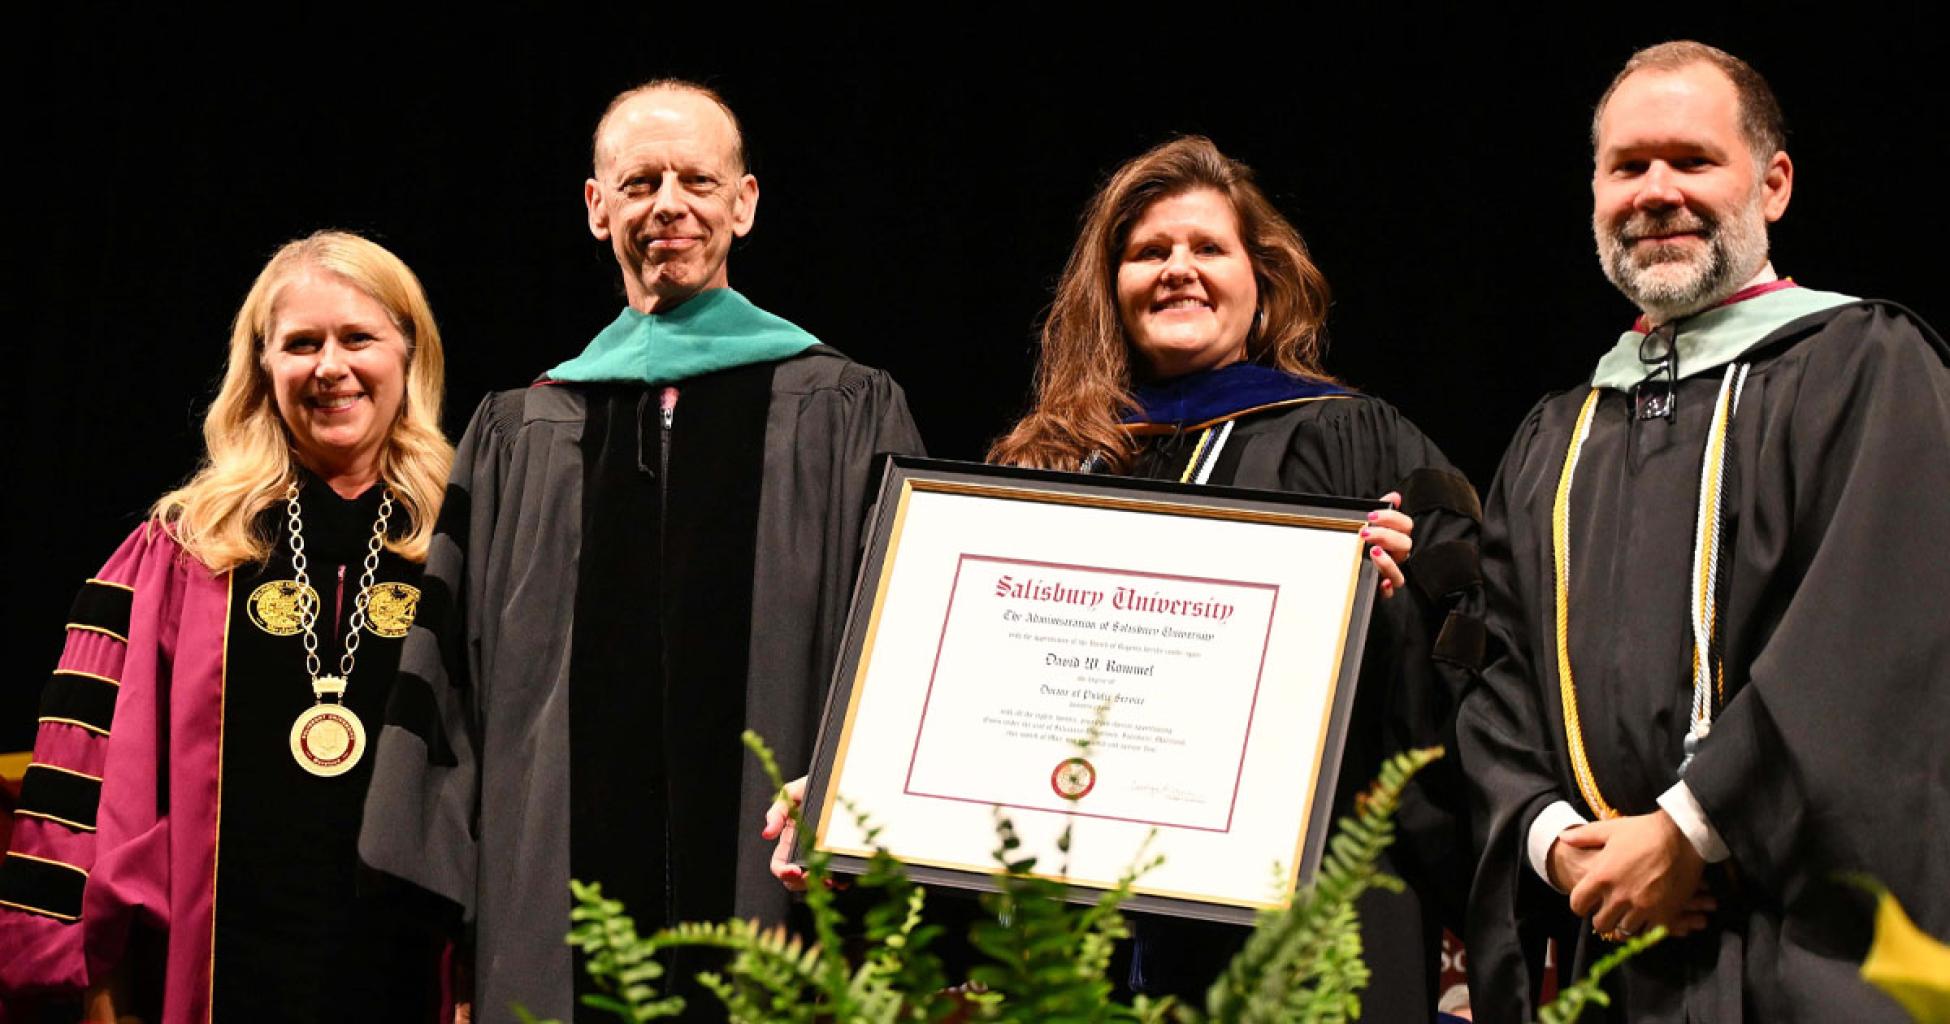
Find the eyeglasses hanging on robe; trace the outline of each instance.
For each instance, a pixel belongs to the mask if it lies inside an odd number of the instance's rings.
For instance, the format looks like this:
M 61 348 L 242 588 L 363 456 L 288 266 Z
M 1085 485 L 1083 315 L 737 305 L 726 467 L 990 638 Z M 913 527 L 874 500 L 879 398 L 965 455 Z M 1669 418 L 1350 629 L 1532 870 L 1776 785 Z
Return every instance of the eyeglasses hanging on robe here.
M 1659 326 L 1645 335 L 1639 344 L 1638 358 L 1650 371 L 1632 388 L 1637 419 L 1642 421 L 1662 418 L 1670 421 L 1673 417 L 1677 379 L 1676 324 L 1670 323 Z

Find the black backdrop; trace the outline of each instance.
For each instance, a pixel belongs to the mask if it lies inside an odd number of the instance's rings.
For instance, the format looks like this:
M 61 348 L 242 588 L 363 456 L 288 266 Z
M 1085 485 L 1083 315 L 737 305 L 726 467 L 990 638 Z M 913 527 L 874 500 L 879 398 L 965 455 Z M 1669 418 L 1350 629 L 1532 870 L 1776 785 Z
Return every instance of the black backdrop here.
M 486 390 L 520 385 L 575 351 L 620 304 L 607 249 L 587 235 L 580 198 L 592 122 L 611 93 L 650 76 L 687 75 L 716 85 L 743 117 L 763 191 L 755 233 L 733 251 L 732 282 L 758 302 L 900 380 L 934 454 L 972 459 L 1023 407 L 1036 325 L 1086 197 L 1114 164 L 1175 132 L 1203 132 L 1259 170 L 1263 186 L 1304 233 L 1335 288 L 1329 368 L 1404 408 L 1484 488 L 1511 428 L 1540 393 L 1576 383 L 1631 315 L 1598 273 L 1589 235 L 1587 116 L 1597 93 L 1634 46 L 1692 34 L 1745 55 L 1772 78 L 1789 114 L 1797 196 L 1774 236 L 1777 268 L 1817 287 L 1896 298 L 1940 322 L 1950 321 L 1934 249 L 1950 218 L 1942 204 L 1945 47 L 1917 25 L 1850 22 L 1854 9 L 1694 20 L 1624 6 L 1554 23 L 1482 10 L 1423 19 L 1395 11 L 1284 19 L 1198 8 L 1110 9 L 1099 32 L 1055 35 L 1027 16 L 914 9 L 915 21 L 768 20 L 732 7 L 663 20 L 661 5 L 447 18 L 296 8 L 263 22 L 247 26 L 87 7 L 9 24 L 6 330 L 13 390 L 3 409 L 9 581 L 0 687 L 0 752 L 31 743 L 33 707 L 72 594 L 155 497 L 191 469 L 233 313 L 261 262 L 282 241 L 325 225 L 363 231 L 397 251 L 425 280 L 449 346 L 448 429 L 456 434 Z

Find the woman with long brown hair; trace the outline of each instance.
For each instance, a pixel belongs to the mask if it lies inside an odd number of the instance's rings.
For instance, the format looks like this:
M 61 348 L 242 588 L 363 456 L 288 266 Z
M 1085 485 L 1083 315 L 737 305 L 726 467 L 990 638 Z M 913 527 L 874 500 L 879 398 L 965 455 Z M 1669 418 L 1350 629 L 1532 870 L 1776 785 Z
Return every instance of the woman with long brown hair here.
M 445 355 L 421 282 L 393 253 L 357 235 L 326 231 L 283 245 L 262 270 L 234 319 L 224 380 L 204 420 L 205 460 L 183 486 L 165 495 L 75 599 L 59 664 L 45 689 L 33 763 L 25 775 L 12 849 L 0 867 L 0 1018 L 36 1000 L 87 995 L 87 1020 L 431 1020 L 439 1007 L 440 938 L 387 911 L 359 870 L 355 848 L 379 725 L 384 718 L 453 453 L 440 428 Z
M 1253 183 L 1251 171 L 1199 136 L 1164 143 L 1117 169 L 1089 205 L 1044 326 L 1032 408 L 989 452 L 990 462 L 1319 494 L 1385 497 L 1393 507 L 1372 513 L 1368 536 L 1385 595 L 1372 620 L 1341 771 L 1337 811 L 1345 811 L 1390 752 L 1446 741 L 1459 694 L 1481 644 L 1475 552 L 1478 510 L 1473 490 L 1430 442 L 1389 404 L 1336 382 L 1321 365 L 1329 290 L 1300 236 Z M 1387 866 L 1411 885 L 1405 894 L 1377 892 L 1362 904 L 1364 945 L 1376 979 L 1363 999 L 1369 1018 L 1389 1021 L 1434 1018 L 1440 927 L 1464 896 L 1462 809 L 1453 771 L 1426 773 L 1400 812 L 1400 837 Z M 1138 991 L 1192 997 L 1215 979 L 1245 933 L 1222 926 L 1139 918 L 1132 978 Z

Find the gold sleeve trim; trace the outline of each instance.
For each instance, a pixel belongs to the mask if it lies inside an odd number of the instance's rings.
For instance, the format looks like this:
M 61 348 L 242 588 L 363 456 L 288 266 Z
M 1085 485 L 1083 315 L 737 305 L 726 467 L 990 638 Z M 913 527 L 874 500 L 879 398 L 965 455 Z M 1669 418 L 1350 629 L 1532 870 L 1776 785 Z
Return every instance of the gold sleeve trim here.
M 74 923 L 79 921 L 79 917 L 64 914 L 38 907 L 0 899 L 0 905 L 66 923 Z
M 69 718 L 53 716 L 42 716 L 37 721 L 42 723 L 66 724 L 81 728 L 89 732 L 105 737 L 110 735 L 109 730 L 98 727 L 89 723 Z
M 13 857 L 64 868 L 80 873 L 85 878 L 89 876 L 89 871 L 77 865 L 49 858 L 41 857 L 16 851 L 8 851 L 6 857 Z
M 66 629 L 88 632 L 100 633 L 125 644 L 129 641 L 127 637 L 106 628 L 88 624 L 71 622 L 66 624 Z
M 93 833 L 97 831 L 97 826 L 88 825 L 47 813 L 23 809 L 16 809 L 13 813 L 16 818 L 34 818 L 56 823 L 77 831 Z
M 66 675 L 92 679 L 119 687 L 119 680 L 99 674 L 78 670 L 62 668 L 58 668 L 51 674 L 56 675 Z
M 31 769 L 39 769 L 59 772 L 99 783 L 103 781 L 101 777 L 61 766 L 40 762 L 34 762 L 27 767 Z

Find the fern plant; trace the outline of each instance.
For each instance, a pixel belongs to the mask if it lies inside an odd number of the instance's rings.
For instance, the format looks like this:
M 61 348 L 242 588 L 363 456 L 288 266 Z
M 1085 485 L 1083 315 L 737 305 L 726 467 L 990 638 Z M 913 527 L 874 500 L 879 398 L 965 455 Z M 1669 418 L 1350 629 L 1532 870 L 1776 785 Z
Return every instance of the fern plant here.
M 664 971 L 654 958 L 665 950 L 683 947 L 722 949 L 731 955 L 723 970 L 700 973 L 698 982 L 725 1006 L 730 1020 L 758 1022 L 889 1024 L 943 1020 L 958 1008 L 959 998 L 946 992 L 945 971 L 928 946 L 940 929 L 924 923 L 925 892 L 909 880 L 900 864 L 877 845 L 866 870 L 854 883 L 862 889 L 879 891 L 879 899 L 863 918 L 867 948 L 856 967 L 848 962 L 841 936 L 846 920 L 834 901 L 830 855 L 816 850 L 807 859 L 805 900 L 814 929 L 810 944 L 781 926 L 765 927 L 753 921 L 685 922 L 642 937 L 620 903 L 602 897 L 599 885 L 571 882 L 575 905 L 568 942 L 584 953 L 585 969 L 599 991 L 582 997 L 582 1003 L 634 1023 L 677 1016 L 685 1010 L 685 999 L 657 990 Z M 756 735 L 747 731 L 743 738 L 781 794 L 784 784 L 774 756 Z M 871 843 L 879 832 L 849 804 Z M 515 1011 L 526 1024 L 559 1024 L 540 1021 L 520 1006 Z M 795 807 L 792 816 L 795 827 L 803 824 Z
M 1021 855 L 1021 843 L 1011 820 L 998 814 L 996 859 L 1002 870 L 996 877 L 998 889 L 980 899 L 989 916 L 972 926 L 971 942 L 989 961 L 971 969 L 971 980 L 980 991 L 970 999 L 977 1020 L 1032 1023 L 1045 1021 L 1096 1022 L 1163 1020 L 1164 1007 L 1143 999 L 1137 1008 L 1115 1003 L 1108 968 L 1117 942 L 1130 936 L 1119 908 L 1137 878 L 1158 863 L 1156 859 L 1129 869 L 1116 886 L 1081 908 L 1066 901 L 1066 886 L 1035 874 L 1037 858 Z M 1059 851 L 1067 852 L 1071 832 L 1066 828 L 1058 842 Z
M 1359 993 L 1369 979 L 1362 952 L 1355 902 L 1366 890 L 1378 886 L 1399 892 L 1403 883 L 1378 869 L 1377 858 L 1394 840 L 1393 817 L 1405 788 L 1416 773 L 1442 755 L 1440 747 L 1401 753 L 1385 761 L 1373 786 L 1356 803 L 1357 814 L 1339 820 L 1311 887 L 1282 911 L 1263 913 L 1246 945 L 1207 993 L 1206 1011 L 1214 1022 L 1294 1021 L 1327 1024 L 1360 1016 Z M 1197 1015 L 1181 1014 L 1179 1020 L 1196 1021 Z
M 981 899 L 989 918 L 974 925 L 970 941 L 988 961 L 973 968 L 968 986 L 951 992 L 941 961 L 929 948 L 940 929 L 925 922 L 926 895 L 879 846 L 855 885 L 878 895 L 859 923 L 865 942 L 850 961 L 842 937 L 848 925 L 833 896 L 830 855 L 815 849 L 806 857 L 806 902 L 813 925 L 811 941 L 749 921 L 680 924 L 642 937 L 620 903 L 604 897 L 598 884 L 571 883 L 576 902 L 568 942 L 580 950 L 599 993 L 583 996 L 584 1004 L 637 1024 L 683 1013 L 684 999 L 659 990 L 665 972 L 656 955 L 678 947 L 712 947 L 730 953 L 724 968 L 697 976 L 733 1021 L 770 1024 L 886 1024 L 973 1021 L 1096 1024 L 1258 1024 L 1262 1022 L 1342 1022 L 1360 1017 L 1360 992 L 1368 981 L 1354 901 L 1372 887 L 1400 890 L 1402 883 L 1377 869 L 1377 858 L 1394 839 L 1393 818 L 1406 785 L 1443 751 L 1428 748 L 1391 757 L 1350 817 L 1341 818 L 1313 881 L 1284 910 L 1262 913 L 1245 947 L 1208 992 L 1204 1011 L 1166 999 L 1118 1003 L 1108 971 L 1115 944 L 1130 934 L 1119 909 L 1140 875 L 1159 861 L 1140 859 L 1114 887 L 1086 905 L 1069 902 L 1065 885 L 1038 874 L 1011 821 L 997 815 L 996 890 Z M 1608 1001 L 1599 985 L 1605 973 L 1663 936 L 1655 930 L 1612 953 L 1542 1012 L 1542 1024 L 1570 1024 L 1586 1004 Z M 783 780 L 771 751 L 749 731 L 743 738 L 782 794 Z M 872 843 L 879 833 L 859 809 L 843 801 Z M 1057 846 L 1067 855 L 1070 833 L 1066 828 Z M 518 1006 L 522 1021 L 540 1024 Z
M 1593 964 L 1584 977 L 1561 991 L 1553 1001 L 1540 1010 L 1537 1024 L 1573 1024 L 1589 1004 L 1608 1006 L 1611 1000 L 1601 987 L 1602 979 L 1619 965 L 1665 938 L 1668 931 L 1662 926 L 1657 926 L 1621 945 Z

